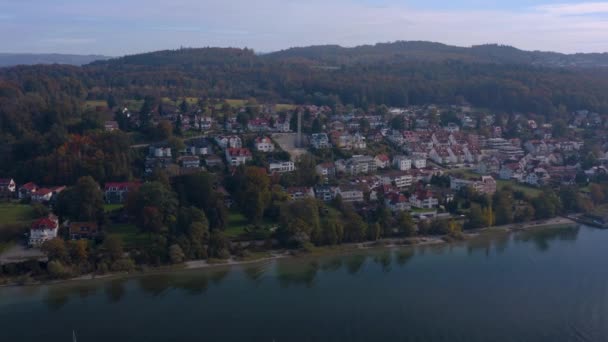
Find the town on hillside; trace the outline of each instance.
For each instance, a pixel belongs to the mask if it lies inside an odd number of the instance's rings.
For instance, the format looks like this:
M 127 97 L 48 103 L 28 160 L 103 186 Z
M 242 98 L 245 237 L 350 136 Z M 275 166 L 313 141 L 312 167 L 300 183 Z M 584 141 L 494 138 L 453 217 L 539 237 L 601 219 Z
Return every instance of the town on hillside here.
M 281 249 L 301 249 L 397 238 L 407 243 L 431 236 L 459 239 L 468 230 L 497 226 L 515 226 L 568 214 L 601 225 L 608 223 L 608 137 L 600 133 L 608 128 L 608 115 L 581 110 L 570 113 L 567 120 L 548 121 L 541 113 L 501 113 L 465 105 L 430 105 L 398 108 L 371 106 L 257 104 L 256 100 L 232 100 L 147 97 L 143 100 L 93 106 L 99 124 L 86 135 L 71 135 L 65 143 L 28 174 L 0 174 L 0 209 L 6 229 L 0 242 L 0 262 L 8 274 L 47 274 L 61 278 L 87 273 L 133 270 L 141 265 L 160 265 L 201 259 L 256 258 Z M 32 262 L 51 261 L 43 271 L 33 266 Z

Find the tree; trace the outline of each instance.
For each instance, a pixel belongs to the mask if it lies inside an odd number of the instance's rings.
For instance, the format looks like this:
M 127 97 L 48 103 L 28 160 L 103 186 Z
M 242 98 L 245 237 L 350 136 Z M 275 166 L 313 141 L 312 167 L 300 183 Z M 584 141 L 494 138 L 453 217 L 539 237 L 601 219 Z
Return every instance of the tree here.
M 270 184 L 270 180 L 264 168 L 250 166 L 239 169 L 238 173 L 233 180 L 233 187 L 235 187 L 236 196 L 240 207 L 244 215 L 254 223 L 259 223 L 263 217 L 264 211 L 268 208 L 271 199 Z
M 590 194 L 590 196 L 594 204 L 598 205 L 604 202 L 606 198 L 606 193 L 602 186 L 596 183 L 592 183 L 589 188 Z
M 320 120 L 318 119 L 320 118 L 315 118 L 312 123 L 311 132 L 312 133 L 321 133 L 322 131 L 322 125 Z
M 559 198 L 551 189 L 545 191 L 531 201 L 535 211 L 535 215 L 536 219 L 542 219 L 553 218 L 560 212 L 561 208 L 561 204 Z
M 171 227 L 176 220 L 177 208 L 177 200 L 174 193 L 162 184 L 158 182 L 150 182 L 143 185 L 136 191 L 130 194 L 127 204 L 127 211 L 136 218 L 136 223 L 140 230 L 150 232 L 157 232 L 161 229 Z
M 495 222 L 495 217 L 493 209 L 491 205 L 486 207 L 482 210 L 482 215 L 485 228 L 486 227 L 490 227 L 494 226 Z
M 356 213 L 352 207 L 348 206 L 343 214 L 345 222 L 344 225 L 344 240 L 350 242 L 359 242 L 364 241 L 367 236 L 367 231 L 368 227 L 361 217 L 361 216 Z
M 110 235 L 104 240 L 103 247 L 105 250 L 110 261 L 115 261 L 123 258 L 124 253 L 123 246 L 123 240 L 119 237 L 114 235 Z
M 214 258 L 227 259 L 230 255 L 230 243 L 226 236 L 225 236 L 223 232 L 215 230 L 211 233 L 209 241 L 209 256 Z
M 467 227 L 470 229 L 475 229 L 483 227 L 485 223 L 485 221 L 481 206 L 480 205 L 476 203 L 472 203 L 470 207 L 469 211 L 467 214 L 468 223 Z
M 62 216 L 73 220 L 84 221 L 98 221 L 102 220 L 104 216 L 103 202 L 103 193 L 98 185 L 92 177 L 88 176 L 79 178 L 75 186 L 69 188 L 60 193 L 58 197 L 56 212 Z
M 527 222 L 533 220 L 535 217 L 535 212 L 534 208 L 531 204 L 527 203 L 523 204 L 525 205 L 521 205 L 516 208 L 514 215 L 514 221 L 517 222 Z
M 43 243 L 41 249 L 47 256 L 51 261 L 54 260 L 61 262 L 69 262 L 69 257 L 68 250 L 64 241 L 59 238 L 54 238 L 56 239 L 49 240 Z
M 154 206 L 145 206 L 140 215 L 140 220 L 138 221 L 138 225 L 143 232 L 154 233 L 160 233 L 164 228 L 163 222 L 163 218 L 161 212 L 158 207 Z
M 509 193 L 502 193 L 497 193 L 494 207 L 496 208 L 495 213 L 495 220 L 497 225 L 502 225 L 509 224 L 513 222 L 513 215 L 512 200 L 509 195 Z
M 389 123 L 390 127 L 395 130 L 404 130 L 405 128 L 404 116 L 397 116 L 393 118 L 392 118 Z
M 80 264 L 86 262 L 89 256 L 88 247 L 88 242 L 85 240 L 78 240 L 76 241 L 71 241 L 69 244 L 69 251 L 71 258 L 72 262 L 76 264 Z
M 313 241 L 318 245 L 324 244 L 329 245 L 333 245 L 340 244 L 343 238 L 344 232 L 344 226 L 342 221 L 335 213 L 331 212 L 322 220 L 321 227 L 321 237 L 320 241 Z
M 401 234 L 408 237 L 414 236 L 416 233 L 416 227 L 414 222 L 411 216 L 408 212 L 400 212 L 397 221 L 398 227 Z
M 279 234 L 283 243 L 293 246 L 299 246 L 305 242 L 309 242 L 313 236 L 318 237 L 322 235 L 321 225 L 319 213 L 319 207 L 317 201 L 312 199 L 305 199 L 303 200 L 287 202 L 281 208 L 279 221 L 280 223 L 280 230 Z
M 184 253 L 181 248 L 178 244 L 172 244 L 169 249 L 169 253 L 170 259 L 172 264 L 178 264 L 182 263 L 185 259 L 185 257 Z
M 559 119 L 552 122 L 552 136 L 555 138 L 560 138 L 566 136 L 566 135 L 568 131 L 568 127 L 565 121 L 561 119 Z
M 370 223 L 368 227 L 368 239 L 372 241 L 376 241 L 380 239 L 382 233 L 382 229 L 378 223 Z

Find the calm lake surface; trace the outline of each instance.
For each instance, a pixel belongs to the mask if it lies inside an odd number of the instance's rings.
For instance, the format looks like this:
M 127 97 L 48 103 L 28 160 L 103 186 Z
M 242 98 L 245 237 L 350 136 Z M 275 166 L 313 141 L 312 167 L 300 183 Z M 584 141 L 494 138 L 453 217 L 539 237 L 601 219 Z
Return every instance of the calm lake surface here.
M 363 252 L 355 255 L 283 260 L 231 268 L 185 271 L 120 279 L 69 283 L 61 285 L 17 288 L 0 288 L 0 333 L 3 341 L 71 341 L 74 329 L 80 342 L 161 341 L 508 341 L 608 341 L 608 231 L 582 227 L 542 230 L 486 236 L 460 244 L 443 246 L 378 250 Z

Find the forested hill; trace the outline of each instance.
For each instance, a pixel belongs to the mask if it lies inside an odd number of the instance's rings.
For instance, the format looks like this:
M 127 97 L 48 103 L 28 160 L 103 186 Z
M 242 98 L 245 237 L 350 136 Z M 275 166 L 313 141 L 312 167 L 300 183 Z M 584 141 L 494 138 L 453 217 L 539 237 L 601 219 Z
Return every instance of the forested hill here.
M 0 69 L 0 139 L 8 143 L 28 137 L 32 142 L 39 138 L 37 134 L 50 134 L 50 129 L 61 130 L 86 116 L 84 105 L 86 100 L 107 100 L 119 104 L 133 99 L 188 96 L 192 97 L 221 99 L 232 98 L 246 99 L 255 98 L 260 102 L 327 105 L 333 107 L 350 104 L 366 109 L 375 105 L 400 106 L 432 104 L 468 104 L 506 113 L 521 112 L 543 115 L 552 120 L 559 116 L 566 117 L 570 111 L 585 109 L 608 114 L 608 68 L 556 68 L 524 64 L 478 62 L 483 58 L 434 58 L 417 59 L 387 58 L 374 60 L 365 56 L 374 54 L 360 54 L 367 63 L 347 63 L 334 67 L 319 67 L 319 63 L 310 63 L 314 55 L 295 58 L 279 54 L 261 56 L 248 49 L 201 48 L 154 52 L 92 63 L 84 66 L 50 65 L 20 66 Z M 445 45 L 434 44 L 437 56 L 453 56 L 458 55 Z M 353 51 L 331 46 L 337 56 L 347 51 L 351 56 Z M 23 147 L 20 153 L 25 157 L 31 149 Z M 360 47 L 362 51 L 374 51 L 374 47 Z M 320 48 L 301 49 L 301 51 L 313 51 Z M 505 59 L 509 54 L 497 54 Z M 388 46 L 396 49 L 399 43 Z
M 315 46 L 289 49 L 264 55 L 268 59 L 283 60 L 287 59 L 312 62 L 336 66 L 358 63 L 391 63 L 407 61 L 436 61 L 456 60 L 466 62 L 512 64 L 520 64 L 553 67 L 608 67 L 608 53 L 574 54 L 564 54 L 551 52 L 531 51 L 520 50 L 513 47 L 493 44 L 474 46 L 470 48 L 453 46 L 437 43 L 417 41 L 400 41 L 392 43 L 383 43 L 346 48 L 336 45 Z
M 109 59 L 110 57 L 98 55 L 84 55 L 62 54 L 48 54 L 14 53 L 0 53 L 0 67 L 4 67 L 20 65 L 54 64 L 81 65 L 88 64 L 94 61 Z

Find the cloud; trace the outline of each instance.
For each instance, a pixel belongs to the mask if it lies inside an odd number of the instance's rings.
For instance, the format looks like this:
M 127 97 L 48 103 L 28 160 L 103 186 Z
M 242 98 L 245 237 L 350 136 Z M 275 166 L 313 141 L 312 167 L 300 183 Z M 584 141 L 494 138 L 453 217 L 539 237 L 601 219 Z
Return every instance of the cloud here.
M 608 14 L 608 2 L 587 2 L 589 3 L 565 4 L 546 5 L 535 7 L 539 10 L 553 15 L 564 16 L 580 15 L 603 14 Z
M 86 44 L 94 45 L 98 53 L 116 55 L 185 46 L 222 46 L 251 47 L 260 51 L 271 51 L 296 46 L 323 44 L 338 44 L 349 46 L 399 40 L 428 40 L 464 46 L 488 43 L 509 44 L 520 48 L 574 52 L 600 51 L 608 47 L 608 21 L 601 16 L 608 13 L 608 2 L 569 3 L 518 8 L 479 7 L 475 9 L 454 6 L 426 8 L 413 7 L 409 1 L 349 0 L 171 0 L 104 0 L 103 5 L 98 2 L 75 0 L 57 0 L 53 1 L 32 0 L 0 4 L 0 13 L 13 13 L 18 20 L 0 21 L 0 32 L 19 32 L 22 37 L 18 39 L 13 35 L 0 35 L 0 45 L 14 49 L 36 48 L 41 36 L 45 38 L 45 49 L 54 42 L 60 49 L 76 53 Z

